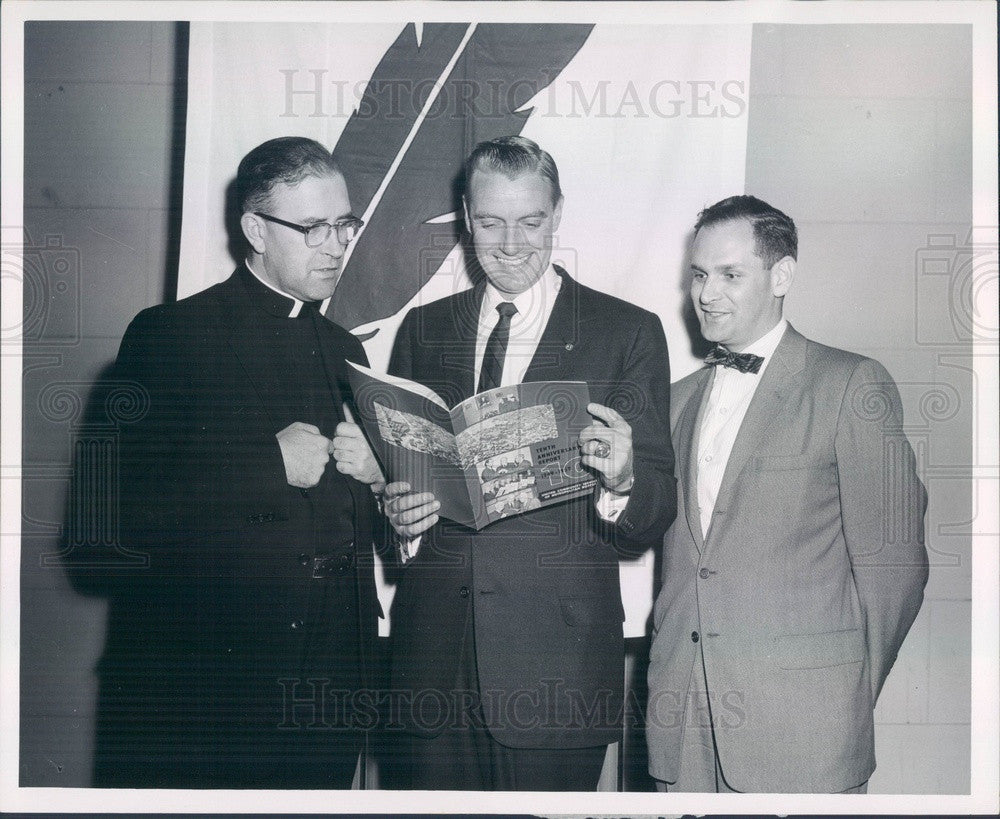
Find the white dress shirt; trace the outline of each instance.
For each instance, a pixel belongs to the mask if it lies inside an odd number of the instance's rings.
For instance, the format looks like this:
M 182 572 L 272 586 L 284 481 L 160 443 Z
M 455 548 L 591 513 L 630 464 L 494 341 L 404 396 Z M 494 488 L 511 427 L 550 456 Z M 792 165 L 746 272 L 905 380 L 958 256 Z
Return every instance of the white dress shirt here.
M 500 317 L 496 307 L 503 302 L 512 302 L 518 310 L 511 318 L 510 332 L 506 349 L 500 387 L 521 384 L 549 320 L 557 296 L 561 288 L 562 280 L 550 263 L 547 270 L 530 288 L 514 296 L 500 292 L 491 284 L 487 283 L 480 311 L 477 333 L 475 365 L 476 386 L 478 385 L 487 342 Z
M 761 356 L 764 360 L 758 373 L 746 373 L 716 364 L 710 395 L 703 415 L 697 449 L 697 498 L 703 536 L 707 536 L 724 473 L 740 427 L 759 383 L 788 325 L 783 317 L 774 328 L 740 352 Z

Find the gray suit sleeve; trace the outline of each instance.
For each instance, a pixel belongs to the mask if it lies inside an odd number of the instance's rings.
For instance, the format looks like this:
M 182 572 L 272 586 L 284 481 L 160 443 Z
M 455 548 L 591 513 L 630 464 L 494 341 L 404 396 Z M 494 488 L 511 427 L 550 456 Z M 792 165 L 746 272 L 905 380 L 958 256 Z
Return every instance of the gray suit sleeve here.
M 854 368 L 845 393 L 839 417 L 835 447 L 839 475 L 842 523 L 856 586 L 867 624 L 867 647 L 874 703 L 894 662 L 899 649 L 921 605 L 928 574 L 928 560 L 924 540 L 924 515 L 927 503 L 926 492 L 916 472 L 915 456 L 903 430 L 903 414 L 898 390 L 890 375 L 878 362 L 865 358 Z

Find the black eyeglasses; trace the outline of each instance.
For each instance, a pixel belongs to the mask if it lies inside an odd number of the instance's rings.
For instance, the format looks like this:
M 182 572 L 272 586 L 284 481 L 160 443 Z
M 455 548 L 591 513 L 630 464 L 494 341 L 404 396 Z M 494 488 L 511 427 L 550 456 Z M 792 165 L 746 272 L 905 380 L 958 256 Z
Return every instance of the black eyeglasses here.
M 345 246 L 355 239 L 357 235 L 364 225 L 364 221 L 359 218 L 351 216 L 338 220 L 334 223 L 320 222 L 310 225 L 301 225 L 283 220 L 261 212 L 253 212 L 258 216 L 268 221 L 296 230 L 304 235 L 305 243 L 310 248 L 318 247 L 327 241 L 331 233 L 335 230 L 338 242 Z

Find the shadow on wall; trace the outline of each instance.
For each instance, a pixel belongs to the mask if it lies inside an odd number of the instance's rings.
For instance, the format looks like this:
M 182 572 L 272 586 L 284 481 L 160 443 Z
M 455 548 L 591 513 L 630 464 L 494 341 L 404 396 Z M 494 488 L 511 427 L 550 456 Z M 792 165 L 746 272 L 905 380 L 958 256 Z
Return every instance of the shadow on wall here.
M 117 625 L 149 603 L 141 599 L 139 579 L 148 568 L 148 557 L 127 549 L 122 543 L 118 510 L 119 489 L 118 438 L 121 425 L 138 420 L 149 409 L 145 393 L 138 385 L 116 379 L 113 364 L 103 369 L 92 388 L 72 445 L 73 462 L 59 557 L 73 589 L 81 595 L 103 598 L 107 603 L 106 639 L 94 672 L 98 682 L 95 735 L 93 745 L 97 766 L 107 732 L 103 702 L 114 689 L 113 678 L 115 649 L 121 631 Z

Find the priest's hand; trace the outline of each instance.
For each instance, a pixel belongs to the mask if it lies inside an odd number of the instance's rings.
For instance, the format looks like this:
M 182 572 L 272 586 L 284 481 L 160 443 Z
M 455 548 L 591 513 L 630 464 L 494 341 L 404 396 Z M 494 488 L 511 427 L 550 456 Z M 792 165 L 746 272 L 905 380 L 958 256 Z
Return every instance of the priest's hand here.
M 360 427 L 353 422 L 341 422 L 336 427 L 334 436 L 328 450 L 334 457 L 338 471 L 354 478 L 360 482 L 369 485 L 376 494 L 382 494 L 386 482 L 378 463 Z
M 305 489 L 318 485 L 329 460 L 330 440 L 323 436 L 316 426 L 300 422 L 294 422 L 276 434 L 283 460 L 288 484 L 294 487 Z

